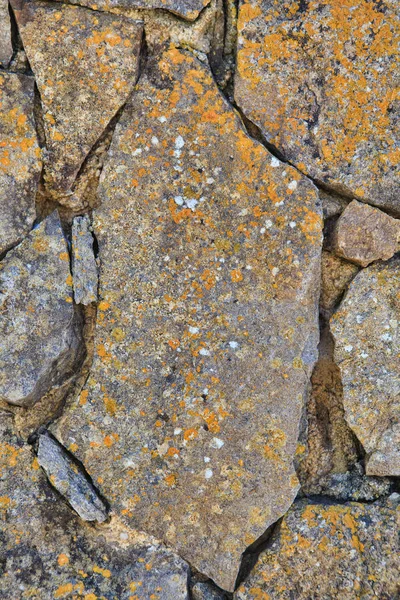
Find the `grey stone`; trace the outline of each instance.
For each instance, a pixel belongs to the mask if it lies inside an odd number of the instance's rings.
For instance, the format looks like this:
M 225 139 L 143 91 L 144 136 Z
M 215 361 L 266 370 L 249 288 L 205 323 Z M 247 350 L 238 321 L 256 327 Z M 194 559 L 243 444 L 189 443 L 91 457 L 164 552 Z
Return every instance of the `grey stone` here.
M 322 219 L 317 191 L 310 181 L 279 161 L 246 135 L 238 118 L 217 88 L 208 67 L 189 53 L 173 48 L 151 60 L 116 128 L 99 189 L 102 205 L 94 211 L 93 227 L 99 244 L 100 266 L 99 305 L 93 368 L 79 400 L 69 406 L 52 430 L 64 446 L 77 445 L 76 455 L 101 491 L 110 502 L 112 510 L 133 527 L 160 538 L 223 589 L 233 590 L 243 551 L 288 509 L 299 488 L 293 465 L 302 414 L 318 343 L 318 307 Z
M 13 51 L 11 39 L 11 25 L 8 6 L 8 0 L 0 0 L 0 66 L 7 67 L 12 57 Z
M 373 262 L 381 259 L 386 260 L 390 258 L 399 250 L 400 234 L 400 220 L 395 219 L 376 208 L 353 200 L 346 208 L 337 221 L 333 235 L 332 247 L 335 254 L 363 267 Z
M 90 219 L 86 216 L 74 217 L 72 225 L 72 268 L 74 292 L 74 298 L 76 303 L 86 305 L 97 301 L 98 275 L 98 270 L 93 247 L 94 240 L 91 231 Z
M 47 434 L 41 434 L 39 437 L 38 452 L 37 456 L 39 464 L 45 471 L 52 484 L 67 500 L 72 507 L 79 515 L 84 520 L 102 522 L 108 518 L 107 508 L 94 487 L 89 481 L 78 465 L 72 459 L 65 450 L 54 438 Z
M 0 587 L 2 600 L 32 600 L 74 599 L 91 600 L 102 598 L 124 600 L 147 600 L 154 598 L 165 600 L 189 600 L 188 582 L 189 566 L 177 556 L 156 542 L 121 526 L 116 520 L 94 526 L 81 520 L 50 486 L 32 451 L 31 447 L 21 442 L 14 432 L 10 415 L 0 412 L 0 565 Z
M 400 285 L 400 259 L 394 258 L 386 263 L 376 263 L 359 272 L 351 284 L 348 292 L 340 307 L 331 320 L 331 327 L 335 342 L 335 359 L 340 369 L 342 378 L 346 420 L 363 446 L 367 454 L 366 472 L 370 475 L 400 475 L 400 306 L 398 296 Z
M 192 591 L 192 596 L 193 600 L 225 600 L 226 596 L 223 592 L 211 584 L 207 582 L 198 582 L 193 586 Z
M 137 9 L 142 9 L 149 10 L 160 9 L 168 11 L 190 21 L 196 19 L 199 15 L 202 9 L 210 3 L 210 0 L 72 0 L 71 4 L 77 4 L 98 10 L 113 12 L 120 9 L 124 10 Z
M 36 217 L 35 204 L 35 197 L 41 169 L 40 150 L 38 146 L 33 114 L 34 90 L 34 82 L 33 78 L 22 75 L 0 72 L 0 138 L 1 142 L 0 151 L 0 255 L 21 240 L 30 230 Z
M 0 337 L 2 341 L 0 349 L 0 399 L 16 405 L 31 406 L 54 386 L 60 385 L 71 375 L 80 363 L 84 352 L 81 334 L 81 321 L 72 301 L 72 277 L 70 273 L 68 247 L 62 231 L 58 215 L 56 211 L 30 233 L 24 241 L 10 252 L 0 265 Z

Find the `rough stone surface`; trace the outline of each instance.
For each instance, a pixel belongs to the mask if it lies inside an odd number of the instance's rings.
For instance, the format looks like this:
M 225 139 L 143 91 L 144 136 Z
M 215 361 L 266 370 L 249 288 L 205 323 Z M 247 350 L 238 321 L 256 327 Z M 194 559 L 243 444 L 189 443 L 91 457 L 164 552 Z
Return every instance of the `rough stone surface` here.
M 144 74 L 116 129 L 101 184 L 102 207 L 94 212 L 94 227 L 101 255 L 99 312 L 92 372 L 79 399 L 64 415 L 53 432 L 66 447 L 74 443 L 74 452 L 96 482 L 116 513 L 132 525 L 162 539 L 225 590 L 233 589 L 243 551 L 288 509 L 299 487 L 292 465 L 309 378 L 315 360 L 318 337 L 317 309 L 321 244 L 321 212 L 315 187 L 295 170 L 283 164 L 245 134 L 239 120 L 218 91 L 206 66 L 188 53 L 172 49 L 148 66 L 152 73 Z
M 331 193 L 319 189 L 319 193 L 322 203 L 324 221 L 340 215 L 349 203 L 349 200 L 341 196 Z
M 377 260 L 386 260 L 392 257 L 400 248 L 399 244 L 400 238 L 400 221 L 391 217 L 380 210 L 354 200 L 346 208 L 339 218 L 337 222 L 333 236 L 333 249 L 336 254 L 354 263 L 364 267 Z
M 84 474 L 79 467 L 67 453 L 63 447 L 52 437 L 47 434 L 41 434 L 39 437 L 38 450 L 37 456 L 39 465 L 43 468 L 52 484 L 67 500 L 72 507 L 79 515 L 83 520 L 102 522 L 106 520 L 107 516 L 107 508 L 95 489 Z
M 238 58 L 235 85 L 236 102 L 248 117 L 260 127 L 267 140 L 282 152 L 286 158 L 304 172 L 340 192 L 376 205 L 393 209 L 400 213 L 399 174 L 398 166 L 400 155 L 400 124 L 398 95 L 399 81 L 398 66 L 400 55 L 400 4 L 394 0 L 347 0 L 341 4 L 334 0 L 323 0 L 319 2 L 294 2 L 279 0 L 241 0 L 238 23 Z
M 31 77 L 20 75 L 0 72 L 0 255 L 5 251 L 20 241 L 31 228 L 36 216 L 35 207 L 35 198 L 37 186 L 41 170 L 40 153 L 37 141 L 33 115 L 34 81 Z
M 72 267 L 74 294 L 75 303 L 87 305 L 97 301 L 98 275 L 98 270 L 93 247 L 94 240 L 91 231 L 91 226 L 89 218 L 85 216 L 74 218 L 72 226 Z
M 321 274 L 322 274 L 321 289 L 320 308 L 326 315 L 330 315 L 340 300 L 344 292 L 347 290 L 348 286 L 359 270 L 357 266 L 332 254 L 331 252 L 323 251 L 322 255 Z
M 98 598 L 125 600 L 189 600 L 187 581 L 189 569 L 186 563 L 161 546 L 147 542 L 128 530 L 121 529 L 116 522 L 95 529 L 81 521 L 50 487 L 29 446 L 23 444 L 14 434 L 10 415 L 0 412 L 0 562 L 2 566 L 0 573 L 1 597 L 8 600 L 24 600 L 71 599 L 94 600 Z
M 399 587 L 400 550 L 399 541 L 400 512 L 398 502 L 367 504 L 350 503 L 341 505 L 310 504 L 301 500 L 285 517 L 272 543 L 266 551 L 262 553 L 253 571 L 234 596 L 235 600 L 292 600 L 329 599 L 352 600 L 393 599 L 398 597 Z
M 141 42 L 142 24 L 125 18 L 59 3 L 31 2 L 18 4 L 15 0 L 15 13 L 25 50 L 36 79 L 44 112 L 44 122 L 47 147 L 45 166 L 45 178 L 52 192 L 68 193 L 81 166 L 92 147 L 117 111 L 126 101 L 136 81 L 138 69 L 138 59 Z
M 400 475 L 400 403 L 399 399 L 400 383 L 400 342 L 399 313 L 400 259 L 392 259 L 387 263 L 376 263 L 361 271 L 354 279 L 342 304 L 332 320 L 331 325 L 335 341 L 335 359 L 341 371 L 344 395 L 344 403 L 346 419 L 367 452 L 367 473 L 371 475 Z
M 197 18 L 202 9 L 210 3 L 210 0 L 95 0 L 73 0 L 71 4 L 77 4 L 91 8 L 96 10 L 100 10 L 104 11 L 120 9 L 145 9 L 149 10 L 156 9 L 162 9 L 171 12 L 188 20 L 193 20 Z
M 207 582 L 198 582 L 193 586 L 192 591 L 192 596 L 193 600 L 225 600 L 226 596 L 223 592 L 211 584 Z
M 11 250 L 0 265 L 0 337 L 2 341 L 0 349 L 0 399 L 16 405 L 28 406 L 33 404 L 54 386 L 61 384 L 78 366 L 83 353 L 79 317 L 74 309 L 72 301 L 72 277 L 70 273 L 68 247 L 62 231 L 58 215 L 56 211 L 44 221 L 18 246 Z
M 11 26 L 8 5 L 8 0 L 0 0 L 0 66 L 7 67 L 12 57 L 13 51 L 11 39 Z

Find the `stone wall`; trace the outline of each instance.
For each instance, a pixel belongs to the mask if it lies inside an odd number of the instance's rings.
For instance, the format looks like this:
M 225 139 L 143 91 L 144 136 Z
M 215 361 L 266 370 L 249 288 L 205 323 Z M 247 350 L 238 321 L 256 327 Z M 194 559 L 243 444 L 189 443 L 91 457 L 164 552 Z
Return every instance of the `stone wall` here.
M 0 0 L 0 567 L 1 599 L 162 600 L 319 600 L 394 599 L 399 597 L 400 355 L 400 234 L 399 119 L 400 5 L 394 0 L 78 0 L 74 1 Z

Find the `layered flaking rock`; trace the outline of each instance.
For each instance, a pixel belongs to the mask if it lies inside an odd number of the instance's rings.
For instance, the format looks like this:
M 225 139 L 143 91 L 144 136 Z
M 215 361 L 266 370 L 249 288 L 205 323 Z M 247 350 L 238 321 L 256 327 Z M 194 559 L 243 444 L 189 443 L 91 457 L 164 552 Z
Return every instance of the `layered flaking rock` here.
M 40 465 L 45 471 L 52 484 L 66 499 L 83 520 L 102 522 L 106 520 L 107 516 L 107 509 L 104 503 L 93 486 L 79 466 L 59 443 L 51 436 L 47 434 L 41 434 L 39 437 L 37 458 Z
M 371 475 L 400 475 L 400 305 L 399 300 L 400 278 L 400 259 L 393 259 L 387 263 L 376 263 L 361 271 L 352 282 L 348 292 L 338 312 L 334 315 L 331 324 L 336 346 L 335 359 L 341 370 L 343 386 L 345 414 L 347 421 L 362 444 L 367 454 L 367 473 Z
M 339 4 L 336 0 L 322 0 L 318 2 L 293 2 L 281 0 L 241 0 L 239 12 L 238 53 L 235 93 L 236 102 L 248 117 L 260 127 L 267 140 L 282 152 L 286 158 L 306 173 L 341 192 L 400 212 L 399 140 L 400 134 L 398 68 L 400 57 L 400 4 L 392 0 L 348 0 Z
M 71 4 L 77 4 L 89 7 L 95 10 L 108 11 L 117 11 L 120 9 L 145 9 L 149 10 L 156 9 L 163 9 L 180 16 L 188 20 L 193 20 L 197 18 L 202 9 L 210 3 L 210 0 L 73 0 Z
M 82 522 L 51 488 L 30 447 L 21 443 L 12 430 L 10 416 L 0 412 L 0 559 L 2 567 L 0 571 L 1 598 L 13 600 L 38 599 L 71 599 L 94 600 L 102 598 L 124 600 L 147 600 L 151 598 L 159 600 L 189 600 L 188 585 L 189 567 L 185 562 L 163 547 L 138 539 L 115 523 L 97 530 Z
M 355 600 L 361 598 L 365 600 L 398 598 L 398 573 L 400 566 L 400 549 L 398 533 L 400 522 L 399 504 L 393 499 L 384 503 L 366 504 L 351 503 L 345 504 L 309 504 L 305 501 L 299 502 L 284 519 L 269 548 L 263 552 L 249 577 L 234 595 L 235 600 L 295 600 L 326 599 Z
M 94 242 L 93 236 L 91 230 L 91 225 L 88 216 L 81 216 L 73 218 L 72 229 L 72 260 L 71 264 L 72 268 L 74 293 L 75 303 L 87 305 L 97 300 L 98 277 L 98 270 L 93 246 Z
M 338 220 L 333 235 L 332 250 L 338 255 L 365 268 L 371 262 L 382 259 L 386 260 L 392 257 L 400 248 L 400 220 L 395 219 L 378 209 L 353 200 L 346 208 Z
M 5 251 L 20 241 L 31 228 L 36 217 L 35 206 L 35 198 L 37 186 L 41 170 L 40 151 L 37 141 L 33 115 L 34 89 L 34 82 L 33 78 L 21 75 L 0 72 L 0 255 Z
M 63 4 L 31 1 L 22 4 L 15 1 L 15 13 L 25 50 L 36 79 L 44 112 L 44 122 L 47 146 L 45 173 L 47 183 L 54 192 L 64 193 L 69 190 L 86 156 L 119 108 L 125 103 L 136 81 L 142 29 L 141 23 L 116 16 Z
M 0 66 L 7 67 L 12 57 L 13 51 L 11 39 L 11 25 L 9 12 L 8 5 L 8 0 L 0 0 Z
M 68 249 L 56 211 L 44 221 L 18 246 L 10 252 L 0 265 L 0 386 L 0 399 L 16 405 L 28 406 L 33 404 L 53 387 L 65 381 L 79 364 L 83 353 L 79 315 L 75 312 L 72 300 L 72 277 L 70 273 Z
M 223 588 L 233 590 L 243 551 L 288 509 L 299 487 L 292 463 L 298 438 L 300 419 L 318 341 L 317 308 L 321 243 L 321 214 L 315 187 L 295 170 L 281 163 L 245 134 L 238 118 L 217 90 L 208 67 L 190 55 L 172 48 L 158 59 L 143 76 L 117 127 L 100 187 L 102 206 L 94 212 L 94 228 L 100 252 L 100 298 L 92 372 L 77 404 L 67 410 L 55 430 L 57 438 L 67 447 L 74 442 L 75 452 L 116 512 L 132 525 L 162 539 Z

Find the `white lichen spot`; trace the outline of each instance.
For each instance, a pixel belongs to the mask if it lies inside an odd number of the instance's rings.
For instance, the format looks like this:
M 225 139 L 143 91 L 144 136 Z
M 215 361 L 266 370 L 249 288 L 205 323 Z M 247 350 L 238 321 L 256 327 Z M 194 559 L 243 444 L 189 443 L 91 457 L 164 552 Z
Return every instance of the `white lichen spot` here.
M 160 118 L 159 116 L 159 120 L 161 123 L 165 123 L 167 120 L 167 118 L 165 116 L 161 116 Z
M 297 187 L 297 182 L 296 180 L 292 180 L 288 185 L 288 189 L 291 189 L 289 190 L 294 191 Z
M 222 448 L 223 444 L 224 446 L 224 441 L 218 438 L 214 437 L 210 443 L 211 447 L 218 449 Z
M 347 353 L 348 351 L 348 353 L 352 351 L 353 350 L 353 346 L 351 345 L 346 345 L 344 348 Z
M 204 458 L 204 462 L 207 463 L 209 463 L 211 459 L 210 458 L 210 457 L 205 456 Z
M 153 136 L 151 140 L 151 142 L 154 146 L 158 146 L 159 145 L 159 141 L 157 137 L 155 136 Z
M 236 349 L 239 345 L 238 342 L 234 341 L 230 341 L 229 344 L 229 345 L 232 349 Z
M 271 270 L 273 276 L 275 277 L 279 272 L 279 268 L 277 267 L 272 268 L 272 272 Z
M 199 352 L 200 354 L 200 355 L 204 356 L 208 356 L 210 355 L 210 351 L 209 350 L 205 348 L 201 348 Z
M 265 226 L 268 230 L 269 229 L 273 226 L 273 222 L 272 221 L 268 219 L 268 220 L 265 221 Z
M 174 435 L 179 435 L 182 431 L 182 429 L 180 428 L 175 428 L 174 431 Z
M 281 163 L 280 162 L 276 157 L 272 157 L 271 161 L 270 166 L 274 168 L 279 167 Z
M 189 326 L 189 332 L 192 334 L 197 334 L 199 332 L 199 328 L 197 327 Z
M 196 199 L 192 198 L 190 199 L 186 199 L 186 201 L 185 202 L 187 207 L 193 211 L 194 211 L 196 206 L 198 203 L 198 201 Z
M 183 196 L 176 196 L 174 199 L 175 203 L 180 206 L 182 206 L 184 202 L 183 198 L 181 197 Z
M 289 224 L 289 225 L 292 229 L 296 227 L 296 225 L 297 225 L 295 221 L 291 221 Z
M 209 468 L 205 470 L 205 477 L 206 479 L 210 479 L 213 475 L 213 473 L 212 469 Z

